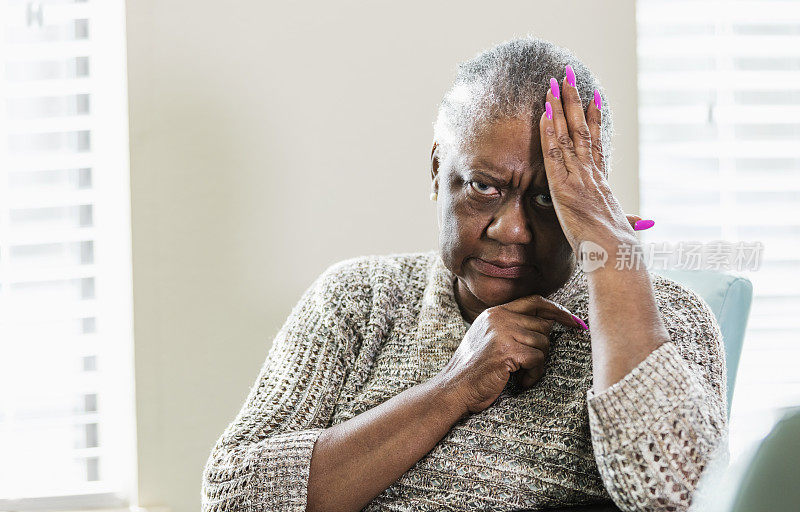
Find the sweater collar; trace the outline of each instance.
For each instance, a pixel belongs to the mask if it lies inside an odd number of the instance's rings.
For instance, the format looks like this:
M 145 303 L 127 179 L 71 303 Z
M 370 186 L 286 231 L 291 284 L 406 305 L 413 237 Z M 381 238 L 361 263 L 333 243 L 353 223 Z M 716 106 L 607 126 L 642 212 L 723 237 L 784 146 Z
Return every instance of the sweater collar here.
M 443 368 L 464 337 L 468 328 L 467 322 L 462 316 L 454 295 L 453 284 L 456 277 L 443 263 L 438 251 L 429 251 L 426 282 L 421 304 L 417 330 L 418 366 L 420 382 L 431 378 Z
M 455 274 L 446 267 L 438 251 L 434 250 L 428 253 L 429 260 L 427 280 L 422 300 L 417 332 L 421 362 L 423 376 L 428 378 L 441 369 L 461 342 L 469 326 L 463 317 L 456 301 L 454 291 Z M 585 273 L 577 266 L 562 286 L 545 297 L 571 309 L 573 303 L 585 288 Z M 424 375 L 429 372 L 434 372 L 429 375 Z
M 466 333 L 469 326 L 461 313 L 455 298 L 454 283 L 457 276 L 447 268 L 438 251 L 429 251 L 428 256 L 430 263 L 427 268 L 427 275 L 417 327 L 417 346 L 419 357 L 418 364 L 420 382 L 429 379 L 439 372 L 450 359 Z M 577 265 L 573 272 L 561 287 L 545 297 L 572 310 L 586 289 L 586 275 Z M 554 330 L 564 330 L 560 324 L 554 324 Z
M 428 272 L 417 327 L 417 345 L 420 357 L 419 362 L 420 378 L 424 380 L 438 373 L 450 359 L 469 328 L 469 324 L 461 315 L 453 287 L 457 276 L 447 268 L 438 251 L 431 251 L 427 254 L 429 259 Z M 586 275 L 577 265 L 572 273 L 562 286 L 545 297 L 566 307 L 571 310 L 586 288 Z M 553 330 L 562 330 L 561 324 L 556 324 Z

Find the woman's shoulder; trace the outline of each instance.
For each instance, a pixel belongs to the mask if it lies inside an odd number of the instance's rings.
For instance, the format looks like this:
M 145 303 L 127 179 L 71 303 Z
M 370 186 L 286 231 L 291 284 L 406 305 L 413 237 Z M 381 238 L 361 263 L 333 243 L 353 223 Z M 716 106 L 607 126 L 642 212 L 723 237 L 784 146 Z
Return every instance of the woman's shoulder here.
M 402 290 L 423 286 L 428 272 L 438 253 L 434 250 L 429 251 L 401 252 L 382 254 L 370 254 L 357 256 L 339 260 L 329 265 L 317 279 L 319 283 L 327 288 L 345 289 L 350 293 L 356 292 L 373 293 L 376 289 L 385 290 L 389 289 Z
M 306 289 L 292 311 L 292 316 L 299 316 L 335 318 L 355 326 L 363 326 L 372 317 L 388 314 L 398 303 L 417 298 L 424 292 L 424 285 L 428 270 L 437 253 L 430 251 L 383 254 L 371 254 L 345 258 L 328 265 Z
M 335 275 L 354 273 L 368 275 L 383 272 L 394 272 L 402 274 L 407 274 L 415 269 L 426 268 L 432 263 L 437 253 L 432 249 L 431 251 L 401 252 L 382 254 L 369 254 L 352 257 L 336 261 L 328 266 L 324 273 Z

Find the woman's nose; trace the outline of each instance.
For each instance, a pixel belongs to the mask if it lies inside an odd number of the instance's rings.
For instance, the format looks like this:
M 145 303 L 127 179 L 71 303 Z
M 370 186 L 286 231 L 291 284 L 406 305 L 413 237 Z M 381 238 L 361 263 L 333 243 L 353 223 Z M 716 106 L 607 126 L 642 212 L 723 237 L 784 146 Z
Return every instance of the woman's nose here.
M 491 238 L 505 245 L 520 244 L 529 244 L 532 240 L 532 234 L 525 209 L 520 200 L 508 202 L 502 206 L 487 229 L 487 235 Z

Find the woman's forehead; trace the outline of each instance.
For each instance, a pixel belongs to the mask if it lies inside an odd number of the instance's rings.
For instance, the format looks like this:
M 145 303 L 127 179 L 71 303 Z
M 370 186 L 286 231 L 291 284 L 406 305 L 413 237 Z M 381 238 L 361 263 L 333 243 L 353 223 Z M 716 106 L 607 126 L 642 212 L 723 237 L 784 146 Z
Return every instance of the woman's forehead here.
M 467 141 L 461 146 L 465 153 L 480 156 L 494 160 L 501 160 L 505 158 L 530 161 L 541 160 L 541 142 L 537 125 L 527 120 L 515 118 L 491 121 L 475 129 Z
M 541 149 L 541 143 L 538 132 L 538 127 L 531 127 L 531 123 L 514 119 L 494 122 L 486 126 L 457 149 L 459 163 L 464 167 L 489 171 L 503 175 L 509 176 L 513 173 L 533 173 L 538 174 L 544 171 L 544 161 Z

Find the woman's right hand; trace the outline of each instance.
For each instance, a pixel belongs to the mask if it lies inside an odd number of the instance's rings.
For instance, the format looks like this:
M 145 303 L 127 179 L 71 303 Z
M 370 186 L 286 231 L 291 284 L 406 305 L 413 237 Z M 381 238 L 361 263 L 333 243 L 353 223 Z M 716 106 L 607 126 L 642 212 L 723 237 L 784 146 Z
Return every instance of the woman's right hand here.
M 529 388 L 543 376 L 545 359 L 549 351 L 549 333 L 555 321 L 570 327 L 583 328 L 566 308 L 538 295 L 530 295 L 485 310 L 475 319 L 453 356 L 437 376 L 461 403 L 466 413 L 477 413 L 488 407 L 497 399 L 513 373 L 520 371 L 519 384 L 525 389 Z

